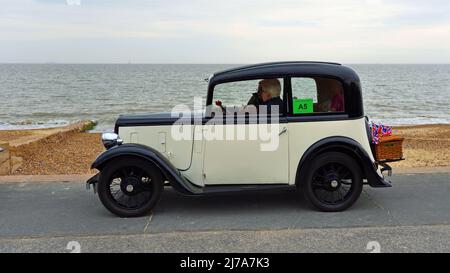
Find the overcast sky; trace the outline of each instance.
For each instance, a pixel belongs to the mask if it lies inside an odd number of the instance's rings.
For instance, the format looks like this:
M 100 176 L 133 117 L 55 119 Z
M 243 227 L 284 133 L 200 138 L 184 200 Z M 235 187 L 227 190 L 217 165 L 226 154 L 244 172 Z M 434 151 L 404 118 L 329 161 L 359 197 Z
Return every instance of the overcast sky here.
M 0 62 L 110 63 L 249 63 L 280 60 L 310 60 L 333 61 L 345 63 L 450 63 L 450 0 L 278 0 L 220 0 L 152 0 L 0 0 Z

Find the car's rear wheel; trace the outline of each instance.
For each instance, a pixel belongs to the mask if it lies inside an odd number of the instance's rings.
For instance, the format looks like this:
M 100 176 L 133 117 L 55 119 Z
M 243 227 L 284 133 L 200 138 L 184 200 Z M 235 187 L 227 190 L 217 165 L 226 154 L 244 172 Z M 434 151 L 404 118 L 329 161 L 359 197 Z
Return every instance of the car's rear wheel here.
M 322 211 L 333 212 L 342 211 L 353 205 L 359 197 L 362 191 L 363 185 L 363 181 L 360 167 L 352 157 L 346 154 L 337 152 L 328 152 L 320 155 L 312 161 L 306 179 L 303 184 L 303 191 L 306 198 L 313 206 Z
M 111 212 L 120 217 L 138 217 L 149 213 L 154 207 L 159 200 L 163 189 L 163 181 L 161 172 L 156 166 L 140 158 L 128 157 L 123 157 L 110 162 L 102 169 L 98 185 L 98 189 L 99 197 L 103 205 Z

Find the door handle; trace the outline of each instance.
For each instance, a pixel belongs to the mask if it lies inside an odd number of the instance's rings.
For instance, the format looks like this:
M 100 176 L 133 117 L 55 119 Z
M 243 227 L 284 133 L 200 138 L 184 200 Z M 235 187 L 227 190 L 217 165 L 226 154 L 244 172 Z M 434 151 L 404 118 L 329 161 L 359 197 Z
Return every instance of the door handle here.
M 280 136 L 284 134 L 288 132 L 286 131 L 288 131 L 286 127 L 285 126 L 279 134 L 279 136 Z

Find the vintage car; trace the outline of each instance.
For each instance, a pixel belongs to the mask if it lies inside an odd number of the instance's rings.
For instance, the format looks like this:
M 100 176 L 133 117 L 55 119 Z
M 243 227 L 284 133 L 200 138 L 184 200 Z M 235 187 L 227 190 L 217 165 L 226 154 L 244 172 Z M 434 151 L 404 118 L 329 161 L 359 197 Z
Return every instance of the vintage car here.
M 359 77 L 351 68 L 335 63 L 311 62 L 279 62 L 244 66 L 216 73 L 209 77 L 206 104 L 198 111 L 178 111 L 141 115 L 122 115 L 117 119 L 114 132 L 102 134 L 103 142 L 106 149 L 92 164 L 92 168 L 98 169 L 99 173 L 87 181 L 87 188 L 93 186 L 105 208 L 121 217 L 135 217 L 149 213 L 156 205 L 165 187 L 171 187 L 184 195 L 203 195 L 269 189 L 300 189 L 310 204 L 322 211 L 335 212 L 347 209 L 360 197 L 364 183 L 374 187 L 391 187 L 391 183 L 385 179 L 383 174 L 386 170 L 391 176 L 391 169 L 386 163 L 375 160 L 368 120 L 364 115 L 362 93 Z M 262 98 L 264 94 L 263 81 L 271 83 L 272 97 L 279 90 L 279 111 L 260 111 L 258 107 L 266 105 Z M 255 96 L 259 102 L 255 111 L 245 111 Z M 269 131 L 269 137 L 254 136 L 264 130 Z M 241 135 L 235 139 L 229 137 L 237 132 Z M 222 131 L 227 131 L 227 137 L 219 137 Z M 228 111 L 242 107 L 237 111 Z

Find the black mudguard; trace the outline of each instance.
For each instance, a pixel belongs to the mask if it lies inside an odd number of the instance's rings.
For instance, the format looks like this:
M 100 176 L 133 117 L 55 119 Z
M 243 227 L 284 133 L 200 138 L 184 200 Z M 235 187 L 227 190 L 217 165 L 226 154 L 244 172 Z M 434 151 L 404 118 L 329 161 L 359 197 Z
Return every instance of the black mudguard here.
M 124 156 L 133 156 L 142 158 L 152 163 L 158 167 L 174 189 L 182 193 L 190 195 L 195 194 L 201 190 L 183 177 L 178 169 L 162 154 L 158 151 L 150 147 L 139 144 L 124 144 L 122 145 L 116 146 L 100 154 L 92 164 L 91 168 L 101 171 L 110 160 Z
M 299 163 L 299 166 L 297 170 L 296 181 L 299 186 L 304 178 L 303 176 L 307 173 L 310 161 L 319 154 L 328 151 L 336 151 L 343 152 L 357 159 L 364 176 L 367 180 L 368 184 L 373 187 L 392 187 L 391 182 L 380 176 L 377 172 L 378 165 L 374 162 L 373 162 L 367 153 L 359 143 L 351 138 L 337 136 L 323 139 L 312 145 L 305 153 Z

